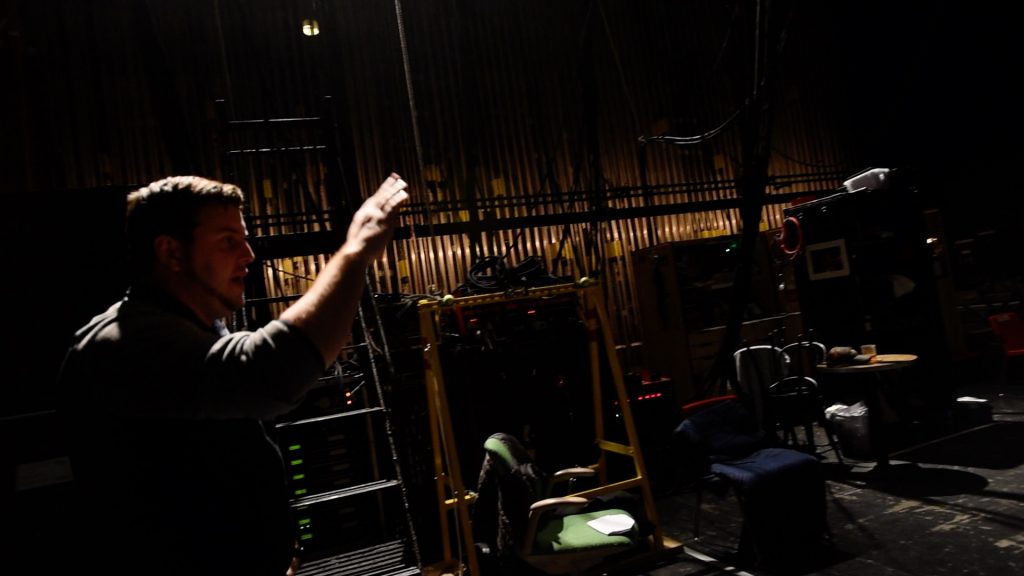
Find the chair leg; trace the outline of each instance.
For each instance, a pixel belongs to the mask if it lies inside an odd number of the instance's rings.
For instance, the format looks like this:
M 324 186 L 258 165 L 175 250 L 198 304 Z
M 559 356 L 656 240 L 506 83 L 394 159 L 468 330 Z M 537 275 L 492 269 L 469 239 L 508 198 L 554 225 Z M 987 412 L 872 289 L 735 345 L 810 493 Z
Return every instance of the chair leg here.
M 829 423 L 823 413 L 818 423 L 824 432 L 828 443 L 836 457 L 837 462 L 841 465 L 843 464 L 843 458 L 835 435 L 832 430 L 830 421 Z
M 698 487 L 696 492 L 694 516 L 693 536 L 694 540 L 698 540 L 700 536 L 700 519 L 702 506 L 703 492 L 702 488 Z
M 816 452 L 816 441 L 814 435 L 813 424 L 810 422 L 806 422 L 803 426 L 808 448 L 813 452 Z
M 792 446 L 796 446 L 797 442 L 796 434 L 792 426 L 787 423 L 780 423 L 778 426 L 779 436 L 783 445 L 794 447 Z

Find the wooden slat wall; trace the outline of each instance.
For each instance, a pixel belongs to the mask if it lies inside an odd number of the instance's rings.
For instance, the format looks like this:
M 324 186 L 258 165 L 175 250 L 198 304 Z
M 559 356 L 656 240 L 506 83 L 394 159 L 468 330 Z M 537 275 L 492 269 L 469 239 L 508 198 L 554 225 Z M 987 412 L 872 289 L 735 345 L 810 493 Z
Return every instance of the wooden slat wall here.
M 721 125 L 742 106 L 753 84 L 750 2 L 590 0 L 317 1 L 267 0 L 61 2 L 42 0 L 21 4 L 10 23 L 21 35 L 3 40 L 24 58 L 18 113 L 31 121 L 14 123 L 29 169 L 13 182 L 23 193 L 147 182 L 173 172 L 188 171 L 222 177 L 224 171 L 213 101 L 225 99 L 234 118 L 289 117 L 321 112 L 322 96 L 335 96 L 344 134 L 352 139 L 358 188 L 368 194 L 393 169 L 410 181 L 420 213 L 405 222 L 420 225 L 574 212 L 595 214 L 593 223 L 494 232 L 481 236 L 429 236 L 400 241 L 374 269 L 379 289 L 441 294 L 454 291 L 481 257 L 502 254 L 510 244 L 512 263 L 536 254 L 552 273 L 577 277 L 602 272 L 607 279 L 619 341 L 632 340 L 635 299 L 629 254 L 651 244 L 740 231 L 736 210 L 690 212 L 640 219 L 604 221 L 590 191 L 634 188 L 644 181 L 664 192 L 650 197 L 608 194 L 607 208 L 734 198 L 741 153 L 735 123 L 701 145 L 639 144 L 640 136 L 703 134 Z M 776 80 L 771 175 L 794 183 L 768 193 L 829 191 L 860 166 L 835 55 L 842 40 L 828 36 L 831 11 L 797 4 Z M 311 208 L 263 196 L 262 183 L 269 178 L 275 191 L 291 176 L 270 162 L 243 177 L 260 215 Z M 266 273 L 271 294 L 301 289 L 323 258 L 269 263 Z M 319 201 L 325 198 L 318 161 L 311 161 L 301 178 Z M 780 227 L 782 205 L 765 207 L 764 228 Z M 312 38 L 299 34 L 303 18 L 317 18 L 322 33 Z M 563 260 L 553 259 L 564 239 Z

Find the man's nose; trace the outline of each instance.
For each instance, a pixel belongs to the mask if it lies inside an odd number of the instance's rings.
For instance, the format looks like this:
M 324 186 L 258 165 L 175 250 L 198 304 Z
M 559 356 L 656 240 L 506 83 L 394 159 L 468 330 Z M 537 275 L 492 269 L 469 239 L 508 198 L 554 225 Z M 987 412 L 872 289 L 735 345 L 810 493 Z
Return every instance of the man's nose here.
M 246 264 L 253 262 L 255 259 L 255 255 L 252 249 L 250 244 L 246 241 L 244 245 L 245 247 L 245 258 Z

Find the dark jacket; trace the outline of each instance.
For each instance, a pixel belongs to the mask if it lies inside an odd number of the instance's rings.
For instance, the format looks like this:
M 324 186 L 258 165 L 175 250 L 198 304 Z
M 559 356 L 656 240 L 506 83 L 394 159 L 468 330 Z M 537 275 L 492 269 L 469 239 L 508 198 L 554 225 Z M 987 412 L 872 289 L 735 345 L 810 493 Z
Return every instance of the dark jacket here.
M 321 357 L 307 337 L 286 323 L 275 321 L 256 331 L 229 334 L 223 325 L 205 326 L 189 309 L 160 293 L 135 290 L 78 331 L 66 356 L 59 378 L 59 413 L 66 429 L 80 514 L 78 530 L 91 558 L 87 564 L 108 574 L 283 575 L 294 553 L 294 538 L 280 453 L 265 432 L 263 423 L 293 408 L 323 370 Z

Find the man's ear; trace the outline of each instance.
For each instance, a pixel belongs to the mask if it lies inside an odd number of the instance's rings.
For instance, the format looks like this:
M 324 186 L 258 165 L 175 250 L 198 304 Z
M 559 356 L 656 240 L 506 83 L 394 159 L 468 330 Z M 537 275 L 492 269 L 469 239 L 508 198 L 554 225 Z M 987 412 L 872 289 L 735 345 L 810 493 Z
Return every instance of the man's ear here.
M 183 260 L 184 256 L 181 243 L 169 235 L 161 235 L 154 239 L 154 249 L 157 261 L 161 267 L 177 272 L 183 270 Z

